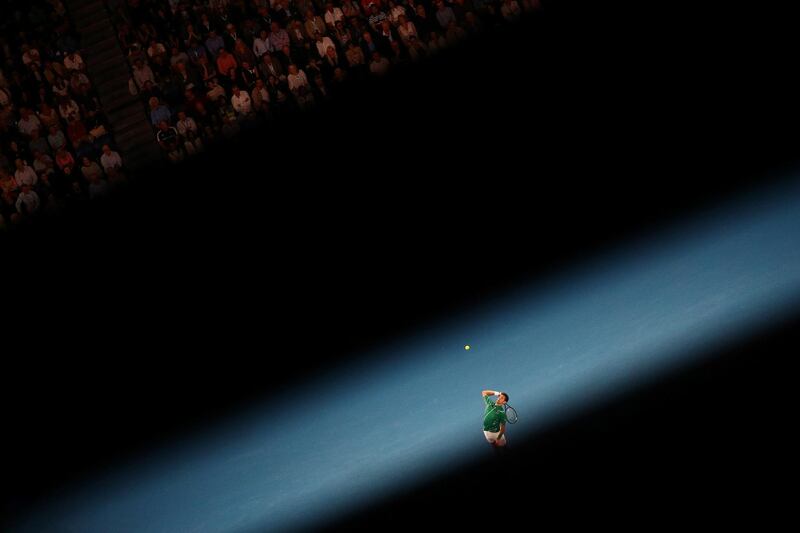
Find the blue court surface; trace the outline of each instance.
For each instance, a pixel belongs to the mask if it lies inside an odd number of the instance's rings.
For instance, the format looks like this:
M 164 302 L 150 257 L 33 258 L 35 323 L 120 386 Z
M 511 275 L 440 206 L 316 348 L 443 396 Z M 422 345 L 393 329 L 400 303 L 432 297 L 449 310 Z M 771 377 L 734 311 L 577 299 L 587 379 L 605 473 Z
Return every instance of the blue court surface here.
M 621 392 L 663 372 L 699 360 L 706 351 L 770 324 L 800 304 L 800 183 L 795 181 L 714 209 L 613 252 L 459 314 L 386 345 L 366 359 L 298 386 L 296 398 L 278 397 L 250 407 L 248 411 L 70 490 L 14 524 L 11 531 L 47 532 L 243 532 L 305 529 L 358 509 L 401 488 L 409 487 L 491 453 L 482 435 L 482 388 L 507 390 L 521 421 L 508 429 L 509 443 L 535 437 L 537 430 L 569 412 L 587 407 L 607 394 Z M 519 246 L 536 247 L 536 242 L 519 242 Z M 303 346 L 298 344 L 296 357 L 302 357 Z

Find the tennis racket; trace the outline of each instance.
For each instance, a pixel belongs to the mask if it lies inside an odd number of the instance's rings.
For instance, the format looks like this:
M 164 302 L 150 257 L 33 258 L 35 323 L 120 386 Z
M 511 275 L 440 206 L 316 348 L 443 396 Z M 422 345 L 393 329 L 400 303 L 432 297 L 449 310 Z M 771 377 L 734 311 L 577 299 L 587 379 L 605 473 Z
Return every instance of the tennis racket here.
M 516 411 L 513 407 L 506 405 L 505 408 L 505 412 L 507 420 L 510 424 L 515 424 L 518 420 L 517 412 Z

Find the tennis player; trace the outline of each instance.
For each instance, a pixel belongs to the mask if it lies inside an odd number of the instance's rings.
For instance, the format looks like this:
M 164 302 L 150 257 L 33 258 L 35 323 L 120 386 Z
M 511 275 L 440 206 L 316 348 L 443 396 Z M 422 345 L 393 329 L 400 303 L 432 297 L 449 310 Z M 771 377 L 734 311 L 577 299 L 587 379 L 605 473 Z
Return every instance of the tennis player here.
M 503 406 L 508 402 L 508 395 L 504 392 L 489 390 L 483 390 L 482 395 L 486 406 L 483 421 L 483 429 L 486 440 L 490 443 L 493 448 L 498 449 L 505 447 L 507 443 L 505 433 L 507 418 Z M 497 400 L 493 402 L 491 396 L 496 396 Z

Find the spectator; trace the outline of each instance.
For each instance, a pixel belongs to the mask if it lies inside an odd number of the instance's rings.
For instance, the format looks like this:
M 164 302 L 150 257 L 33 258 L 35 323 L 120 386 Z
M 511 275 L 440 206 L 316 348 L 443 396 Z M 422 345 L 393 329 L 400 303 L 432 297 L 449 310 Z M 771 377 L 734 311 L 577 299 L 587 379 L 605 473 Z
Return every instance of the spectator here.
M 323 35 L 327 33 L 325 22 L 321 17 L 316 15 L 312 9 L 308 9 L 306 12 L 304 25 L 305 31 L 305 35 L 312 36 L 318 32 Z
M 418 34 L 414 23 L 407 19 L 406 15 L 400 15 L 398 18 L 398 23 L 397 30 L 400 37 L 404 44 L 408 47 L 409 45 L 409 38 L 412 36 L 418 39 Z
M 46 175 L 50 175 L 55 172 L 53 159 L 47 154 L 37 150 L 34 153 L 34 157 L 33 168 L 39 177 Z
M 267 113 L 269 109 L 270 95 L 268 90 L 263 80 L 259 78 L 256 82 L 251 94 L 251 98 L 253 109 L 257 112 Z
M 223 38 L 217 35 L 216 31 L 212 30 L 206 40 L 205 44 L 206 48 L 211 54 L 212 58 L 216 60 L 220 50 L 224 49 L 224 42 Z
M 369 67 L 371 72 L 376 75 L 380 76 L 386 74 L 390 68 L 390 64 L 389 60 L 384 57 L 377 51 L 372 54 L 372 60 Z
M 99 177 L 103 177 L 103 172 L 100 166 L 97 162 L 93 161 L 88 157 L 81 157 L 81 171 L 85 179 L 90 180 L 90 178 L 95 176 Z
M 337 22 L 343 22 L 344 18 L 344 14 L 340 8 L 334 6 L 332 2 L 327 2 L 326 5 L 324 15 L 324 21 L 328 26 L 329 28 L 333 28 Z
M 122 160 L 120 154 L 117 152 L 112 150 L 108 144 L 102 146 L 102 154 L 100 160 L 103 169 L 106 174 L 112 174 L 120 171 L 122 167 Z
M 272 47 L 269 39 L 267 30 L 263 29 L 259 32 L 259 36 L 255 38 L 253 44 L 253 52 L 256 57 L 260 59 L 263 55 L 272 51 Z
M 155 85 L 155 77 L 151 68 L 145 64 L 143 60 L 139 59 L 135 61 L 133 69 L 133 78 L 138 88 L 142 89 L 147 81 L 148 81 Z
M 32 153 L 38 151 L 47 154 L 51 152 L 50 144 L 46 138 L 41 137 L 39 128 L 38 128 L 31 131 L 31 135 L 28 141 L 28 147 Z
M 107 196 L 110 191 L 108 182 L 101 178 L 102 174 L 98 175 L 92 172 L 87 178 L 88 184 L 88 193 L 90 201 Z
M 305 87 L 307 90 L 309 86 L 305 72 L 292 63 L 289 67 L 289 72 L 287 79 L 289 90 L 296 94 L 300 87 Z
M 24 216 L 27 215 L 33 215 L 39 210 L 40 204 L 40 199 L 37 193 L 33 189 L 31 185 L 26 184 L 21 186 L 21 191 L 18 196 L 16 202 L 16 208 L 19 213 Z
M 277 22 L 272 22 L 272 29 L 269 38 L 272 50 L 282 50 L 286 47 L 290 46 L 290 38 L 285 29 L 281 28 Z
M 150 118 L 151 122 L 154 126 L 158 125 L 161 121 L 165 121 L 168 123 L 171 118 L 171 113 L 167 106 L 160 103 L 158 98 L 154 97 L 149 98 Z
M 240 117 L 245 117 L 250 115 L 252 111 L 252 103 L 250 97 L 246 91 L 241 91 L 238 86 L 234 85 L 232 89 L 233 94 L 231 98 L 231 103 L 234 109 Z
M 456 22 L 456 18 L 453 9 L 444 3 L 444 0 L 436 0 L 436 4 L 437 9 L 436 14 L 436 18 L 440 25 L 443 30 L 446 30 L 449 26 L 450 22 Z
M 24 136 L 30 137 L 33 130 L 39 130 L 42 126 L 41 122 L 37 116 L 27 107 L 20 107 L 20 119 L 17 124 L 18 129 Z
M 234 56 L 228 52 L 223 47 L 218 51 L 216 63 L 217 69 L 219 73 L 230 77 L 230 71 L 234 69 L 234 77 L 235 75 L 235 70 L 238 66 L 237 62 Z
M 198 127 L 194 119 L 188 116 L 185 111 L 178 111 L 178 119 L 175 126 L 178 134 L 185 137 L 188 132 L 194 132 L 196 135 L 198 132 Z
M 325 58 L 328 48 L 335 48 L 333 41 L 328 36 L 324 36 L 319 32 L 315 32 L 316 48 L 319 58 Z
M 57 151 L 56 156 L 56 163 L 59 168 L 64 172 L 67 168 L 72 169 L 75 165 L 75 161 L 70 152 L 63 148 L 62 148 Z
M 63 64 L 65 68 L 69 71 L 81 71 L 85 70 L 85 65 L 82 58 L 76 51 L 72 50 L 64 57 Z
M 14 176 L 17 184 L 20 188 L 25 185 L 32 187 L 38 183 L 38 176 L 34 169 L 28 166 L 27 162 L 21 159 L 16 159 L 15 164 L 16 168 Z
M 58 128 L 58 126 L 54 125 L 50 127 L 48 137 L 47 135 L 47 140 L 53 151 L 57 152 L 61 149 L 66 146 L 66 138 L 62 130 Z

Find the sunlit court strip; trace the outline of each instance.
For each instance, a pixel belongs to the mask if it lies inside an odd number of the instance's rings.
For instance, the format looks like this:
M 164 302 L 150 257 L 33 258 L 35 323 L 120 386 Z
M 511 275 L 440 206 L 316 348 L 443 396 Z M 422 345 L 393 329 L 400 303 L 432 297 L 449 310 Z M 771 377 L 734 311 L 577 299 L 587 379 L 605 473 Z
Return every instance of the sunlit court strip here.
M 453 315 L 406 338 L 399 339 L 324 378 L 311 378 L 288 394 L 253 406 L 246 412 L 69 491 L 62 498 L 45 504 L 12 526 L 12 531 L 129 532 L 276 531 L 306 529 L 363 507 L 402 488 L 408 488 L 491 453 L 482 435 L 482 388 L 507 390 L 521 421 L 508 429 L 509 445 L 533 437 L 545 425 L 663 373 L 698 360 L 711 349 L 740 339 L 795 311 L 800 301 L 800 181 L 793 180 L 714 208 L 621 249 L 597 257 L 548 279 L 522 287 L 481 307 Z M 304 347 L 300 338 L 292 357 L 302 361 Z M 518 243 L 523 247 L 536 247 L 534 241 Z

